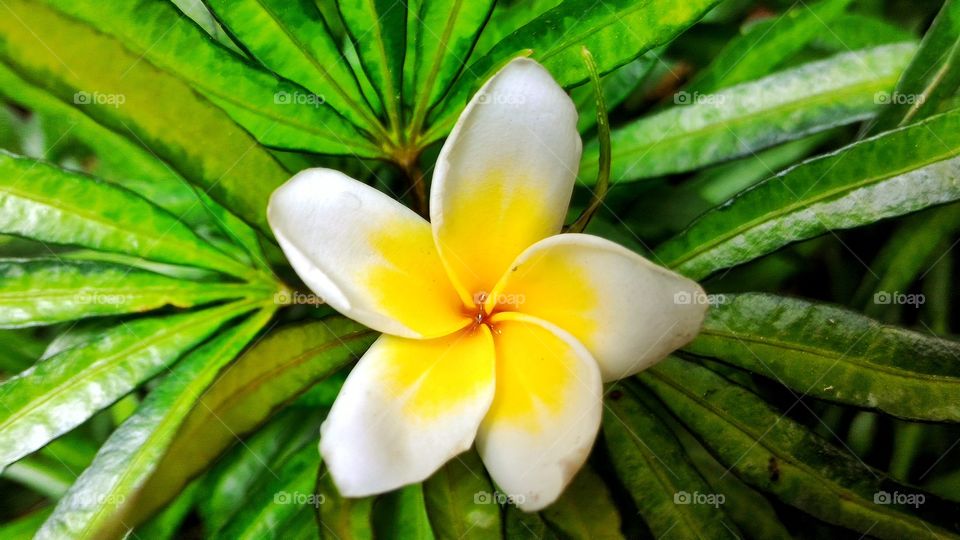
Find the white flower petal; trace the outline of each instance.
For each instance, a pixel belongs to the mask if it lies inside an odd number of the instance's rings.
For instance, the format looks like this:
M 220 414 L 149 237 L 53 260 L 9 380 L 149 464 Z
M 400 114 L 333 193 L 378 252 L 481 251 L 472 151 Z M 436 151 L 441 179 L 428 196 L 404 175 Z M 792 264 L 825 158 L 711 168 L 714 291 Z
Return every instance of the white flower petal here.
M 343 496 L 358 497 L 379 493 L 424 480 L 451 458 L 470 448 L 482 419 L 489 407 L 494 395 L 494 356 L 492 339 L 488 328 L 482 325 L 446 337 L 432 340 L 413 340 L 385 335 L 378 339 L 351 372 L 321 429 L 320 451 L 331 475 Z
M 406 337 L 434 337 L 448 334 L 470 323 L 462 312 L 462 304 L 437 254 L 429 224 L 419 216 L 388 196 L 337 171 L 326 169 L 309 169 L 299 173 L 273 193 L 268 209 L 268 219 L 280 245 L 293 267 L 306 284 L 336 310 L 378 331 Z
M 533 511 L 543 508 L 555 500 L 587 459 L 600 425 L 602 402 L 602 384 L 596 363 L 582 345 L 565 332 L 548 323 L 515 313 L 502 313 L 494 316 L 494 337 L 497 358 L 496 395 L 478 433 L 477 448 L 494 481 L 522 510 Z
M 461 116 L 439 155 L 434 174 L 431 196 L 431 220 L 441 255 L 465 295 L 489 292 L 514 258 L 529 245 L 560 231 L 567 211 L 581 155 L 581 141 L 576 128 L 577 114 L 572 101 L 544 68 L 532 60 L 518 59 L 508 64 L 479 90 Z
M 514 310 L 547 320 L 569 332 L 588 349 L 599 364 L 605 381 L 620 379 L 643 370 L 692 340 L 699 331 L 707 308 L 704 292 L 697 283 L 657 265 L 620 245 L 598 237 L 581 234 L 563 234 L 546 239 L 530 247 L 516 260 L 490 300 L 506 300 L 501 309 Z

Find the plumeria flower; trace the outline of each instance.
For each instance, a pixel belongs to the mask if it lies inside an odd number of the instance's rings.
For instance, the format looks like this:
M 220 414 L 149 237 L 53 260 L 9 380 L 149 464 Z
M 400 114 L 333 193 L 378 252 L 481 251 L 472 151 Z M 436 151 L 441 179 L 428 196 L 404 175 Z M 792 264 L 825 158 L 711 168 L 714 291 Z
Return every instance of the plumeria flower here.
M 475 445 L 494 482 L 526 511 L 539 510 L 554 501 L 586 460 L 601 422 L 602 383 L 637 373 L 691 340 L 700 329 L 705 310 L 700 286 L 610 241 L 584 234 L 561 234 L 581 155 L 575 106 L 546 70 L 534 61 L 519 59 L 508 64 L 482 87 L 465 110 L 440 153 L 432 179 L 430 223 L 386 195 L 335 170 L 311 169 L 299 173 L 272 195 L 268 212 L 270 223 L 286 256 L 303 281 L 340 313 L 382 333 L 351 372 L 321 429 L 320 453 L 343 496 L 368 496 L 424 480 L 453 457 Z

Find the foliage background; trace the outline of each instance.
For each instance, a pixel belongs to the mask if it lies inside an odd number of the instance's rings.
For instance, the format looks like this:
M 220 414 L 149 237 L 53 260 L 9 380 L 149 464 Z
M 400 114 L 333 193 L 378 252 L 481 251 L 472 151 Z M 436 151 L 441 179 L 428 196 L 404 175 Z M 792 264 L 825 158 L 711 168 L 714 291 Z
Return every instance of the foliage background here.
M 32 537 L 181 537 L 432 537 L 689 538 L 952 537 L 960 534 L 960 347 L 951 339 L 957 328 L 954 248 L 960 235 L 960 113 L 956 94 L 960 76 L 960 4 L 954 1 L 559 1 L 255 2 L 0 0 L 0 310 L 0 466 L 0 537 Z M 589 203 L 598 171 L 596 107 L 581 45 L 597 58 L 612 129 L 612 188 L 587 231 L 611 238 L 703 282 L 715 303 L 701 338 L 647 374 L 608 388 L 605 427 L 589 463 L 557 505 L 531 516 L 501 504 L 475 453 L 465 454 L 422 485 L 354 502 L 338 497 L 316 453 L 316 431 L 353 361 L 376 336 L 309 300 L 266 230 L 263 209 L 270 191 L 299 169 L 318 164 L 346 171 L 421 210 L 437 148 L 477 84 L 505 60 L 528 53 L 545 64 L 578 103 L 586 152 L 570 221 Z M 712 496 L 723 504 L 684 504 L 684 496 Z

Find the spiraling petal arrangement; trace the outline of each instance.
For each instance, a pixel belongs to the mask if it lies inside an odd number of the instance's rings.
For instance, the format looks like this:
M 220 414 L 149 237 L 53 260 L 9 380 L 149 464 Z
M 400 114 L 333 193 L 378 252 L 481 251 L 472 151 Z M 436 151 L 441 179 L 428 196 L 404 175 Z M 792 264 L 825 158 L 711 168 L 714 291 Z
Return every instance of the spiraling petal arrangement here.
M 561 234 L 582 153 L 574 103 L 543 67 L 530 59 L 517 59 L 498 72 L 473 97 L 440 152 L 432 180 L 429 222 L 383 193 L 332 169 L 310 169 L 299 173 L 272 195 L 267 218 L 286 256 L 304 283 L 340 313 L 382 333 L 350 373 L 321 430 L 320 453 L 343 496 L 367 496 L 425 480 L 452 457 L 475 445 L 494 482 L 523 510 L 536 511 L 554 502 L 587 458 L 601 423 L 603 383 L 634 375 L 690 341 L 700 329 L 707 305 L 699 285 L 603 238 L 582 234 Z

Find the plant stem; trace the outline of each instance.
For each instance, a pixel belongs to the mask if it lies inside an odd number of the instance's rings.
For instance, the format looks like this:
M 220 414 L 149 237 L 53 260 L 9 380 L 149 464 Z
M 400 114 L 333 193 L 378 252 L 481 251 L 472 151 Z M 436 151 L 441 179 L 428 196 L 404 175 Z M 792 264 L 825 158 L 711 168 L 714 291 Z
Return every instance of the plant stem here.
M 609 188 L 610 167 L 611 163 L 610 130 L 607 110 L 601 82 L 597 67 L 592 55 L 586 47 L 582 47 L 581 54 L 588 69 L 596 96 L 597 126 L 600 150 L 599 155 L 599 166 L 598 177 L 591 201 L 575 222 L 568 227 L 567 232 L 579 233 L 585 229 L 591 219 L 601 206 Z
M 428 220 L 428 208 L 427 195 L 423 171 L 419 165 L 419 149 L 412 147 L 398 150 L 395 158 L 397 163 L 401 166 L 407 177 L 414 199 L 414 210 L 424 218 Z

